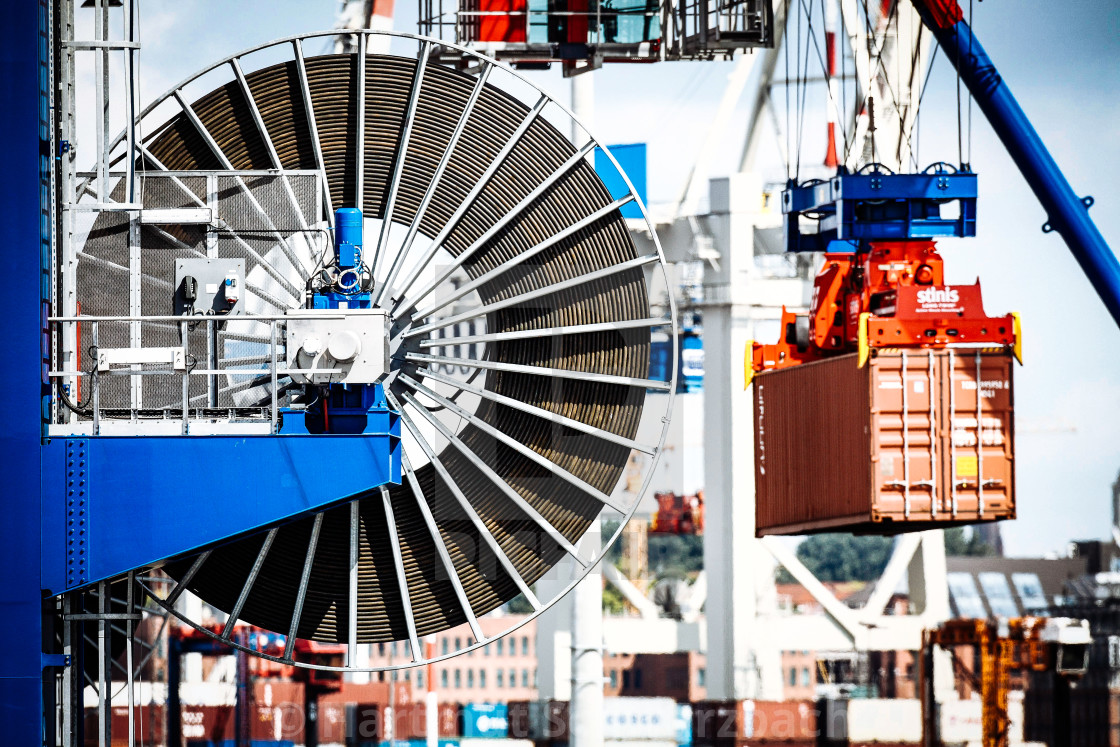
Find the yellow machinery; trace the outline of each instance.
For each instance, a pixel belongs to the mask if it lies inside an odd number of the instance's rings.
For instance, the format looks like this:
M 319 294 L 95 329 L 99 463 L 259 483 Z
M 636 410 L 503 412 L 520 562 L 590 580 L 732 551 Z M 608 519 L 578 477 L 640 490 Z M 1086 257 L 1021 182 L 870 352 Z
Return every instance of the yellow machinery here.
M 993 621 L 978 619 L 954 619 L 923 633 L 922 669 L 923 742 L 926 746 L 938 744 L 933 693 L 933 653 L 936 646 L 950 651 L 954 658 L 954 672 L 962 672 L 980 694 L 982 705 L 982 747 L 1001 747 L 1008 744 L 1010 721 L 1008 714 L 1010 675 L 1013 670 L 1054 671 L 1058 673 L 1064 696 L 1055 693 L 1055 716 L 1062 710 L 1068 721 L 1068 687 L 1070 680 L 1084 676 L 1087 667 L 1090 633 L 1087 621 L 1068 618 L 1023 617 Z M 963 646 L 976 647 L 975 669 L 958 659 L 956 649 Z

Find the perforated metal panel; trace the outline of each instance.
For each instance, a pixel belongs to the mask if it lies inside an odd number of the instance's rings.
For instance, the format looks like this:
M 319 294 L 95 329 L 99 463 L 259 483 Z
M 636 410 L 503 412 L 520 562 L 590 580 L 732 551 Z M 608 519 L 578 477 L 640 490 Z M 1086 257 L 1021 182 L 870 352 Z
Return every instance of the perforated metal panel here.
M 322 251 L 329 241 L 321 205 L 321 182 L 317 173 L 299 172 L 280 173 L 171 171 L 140 171 L 140 192 L 145 210 L 150 214 L 166 209 L 207 207 L 212 211 L 212 224 L 151 224 L 127 213 L 103 213 L 97 218 L 79 257 L 76 294 L 83 314 L 93 316 L 163 316 L 175 314 L 175 261 L 186 257 L 243 259 L 246 264 L 246 305 L 259 313 L 303 306 L 303 284 L 314 253 Z M 267 369 L 269 332 L 252 322 L 194 320 L 185 332 L 176 322 L 100 322 L 98 344 L 102 347 L 166 347 L 186 345 L 193 366 L 224 370 L 257 369 L 259 373 L 219 375 L 210 382 L 201 377 L 190 378 L 187 407 L 222 409 L 259 406 L 270 397 L 271 387 L 260 381 L 259 369 Z M 181 376 L 148 375 L 141 377 L 103 377 L 99 383 L 102 407 L 107 415 L 184 409 Z M 81 334 L 87 358 L 92 344 L 92 327 L 84 323 Z M 120 199 L 124 187 L 118 186 L 114 196 Z M 145 366 L 142 370 L 153 372 L 159 367 Z

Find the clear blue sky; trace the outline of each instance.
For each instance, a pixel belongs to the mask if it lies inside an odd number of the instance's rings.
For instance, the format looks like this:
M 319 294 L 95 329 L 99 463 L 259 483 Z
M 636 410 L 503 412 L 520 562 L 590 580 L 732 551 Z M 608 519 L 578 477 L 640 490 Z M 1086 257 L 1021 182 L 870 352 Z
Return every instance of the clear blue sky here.
M 974 112 L 971 163 L 980 176 L 979 238 L 943 244 L 951 282 L 969 282 L 980 275 L 989 314 L 1017 310 L 1023 313 L 1026 365 L 1017 371 L 1019 520 L 1003 524 L 1009 552 L 1026 556 L 1064 550 L 1069 539 L 1106 537 L 1111 521 L 1110 487 L 1120 469 L 1120 334 L 1059 237 L 1038 230 L 1046 216 L 978 110 Z M 1095 0 L 989 0 L 974 3 L 973 27 L 1077 192 L 1097 198 L 1092 213 L 1111 246 L 1120 246 L 1120 3 Z M 596 73 L 596 133 L 607 142 L 649 142 L 650 200 L 665 201 L 675 197 L 721 94 L 731 63 L 672 63 L 655 65 L 619 65 Z M 230 53 L 277 37 L 331 27 L 337 7 L 336 0 L 141 0 L 144 39 L 142 89 L 145 103 L 183 77 Z M 923 160 L 957 160 L 955 78 L 943 58 L 936 65 L 923 107 L 921 153 Z M 727 153 L 712 176 L 737 166 L 743 128 L 737 126 L 726 138 Z M 398 0 L 396 28 L 415 32 L 416 6 L 409 0 Z M 566 101 L 567 85 L 558 72 L 537 74 L 533 80 Z M 815 146 L 806 149 L 803 162 L 821 158 Z

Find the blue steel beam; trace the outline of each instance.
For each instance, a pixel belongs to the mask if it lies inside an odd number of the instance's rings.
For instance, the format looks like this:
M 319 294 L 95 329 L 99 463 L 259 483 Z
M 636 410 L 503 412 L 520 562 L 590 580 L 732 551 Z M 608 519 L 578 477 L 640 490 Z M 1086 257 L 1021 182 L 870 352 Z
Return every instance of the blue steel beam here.
M 914 0 L 914 5 L 992 126 L 1048 215 L 1048 227 L 1061 235 L 1115 321 L 1120 326 L 1120 263 L 1087 213 L 1091 200 L 1080 198 L 1073 190 L 967 23 L 956 0 Z
M 400 483 L 400 423 L 395 413 L 386 412 L 381 432 L 350 435 L 259 436 L 250 437 L 216 436 L 53 438 L 43 450 L 42 582 L 45 593 L 55 594 L 106 579 L 325 508 L 390 483 Z
M 0 590 L 0 639 L 9 644 L 0 662 L 0 741 L 7 745 L 39 745 L 43 743 L 42 608 L 38 570 L 40 550 L 40 453 L 42 413 L 45 392 L 42 361 L 43 299 L 47 289 L 43 264 L 49 257 L 51 229 L 50 213 L 49 28 L 46 0 L 21 0 L 4 4 L 4 43 L 0 45 L 0 97 L 6 109 L 0 119 L 0 140 L 4 145 L 4 178 L 0 180 L 0 202 L 4 207 L 0 228 L 0 251 L 7 280 L 0 307 L 4 312 L 6 370 L 4 383 L 5 401 L 0 429 L 0 484 L 4 487 L 3 518 L 0 522 L 0 566 L 4 572 Z

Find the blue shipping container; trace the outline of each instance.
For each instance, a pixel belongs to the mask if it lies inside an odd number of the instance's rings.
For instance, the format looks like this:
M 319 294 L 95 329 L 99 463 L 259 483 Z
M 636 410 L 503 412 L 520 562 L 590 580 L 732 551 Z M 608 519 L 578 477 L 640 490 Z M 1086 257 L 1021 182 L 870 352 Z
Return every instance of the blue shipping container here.
M 649 379 L 660 381 L 670 381 L 671 371 L 673 352 L 671 339 L 662 333 L 654 333 L 651 337 Z
M 634 144 L 612 145 L 606 146 L 633 185 L 635 191 L 643 204 L 647 204 L 647 147 L 644 142 Z M 594 158 L 595 170 L 614 199 L 618 199 L 630 193 L 625 182 L 606 154 L 597 147 Z M 625 218 L 641 218 L 642 214 L 637 204 L 632 202 L 622 207 L 621 212 Z
M 635 44 L 660 38 L 660 12 L 658 3 L 653 0 L 605 0 L 602 5 L 602 41 L 609 43 L 618 43 Z
M 686 704 L 677 704 L 677 742 L 680 747 L 685 747 L 692 744 L 692 710 L 690 705 Z
M 693 393 L 703 391 L 704 365 L 703 341 L 701 336 L 690 332 L 682 332 L 679 336 L 679 352 L 677 360 L 677 393 Z M 673 355 L 672 340 L 666 333 L 656 331 L 651 334 L 649 380 L 668 381 L 672 370 Z
M 466 738 L 506 738 L 508 731 L 508 706 L 503 703 L 485 703 L 477 704 L 473 703 L 463 705 L 461 711 L 462 724 L 461 729 L 462 736 Z
M 683 333 L 680 337 L 681 343 L 680 360 L 680 371 L 678 385 L 678 391 L 691 393 L 703 391 L 704 359 L 702 337 L 689 333 Z

